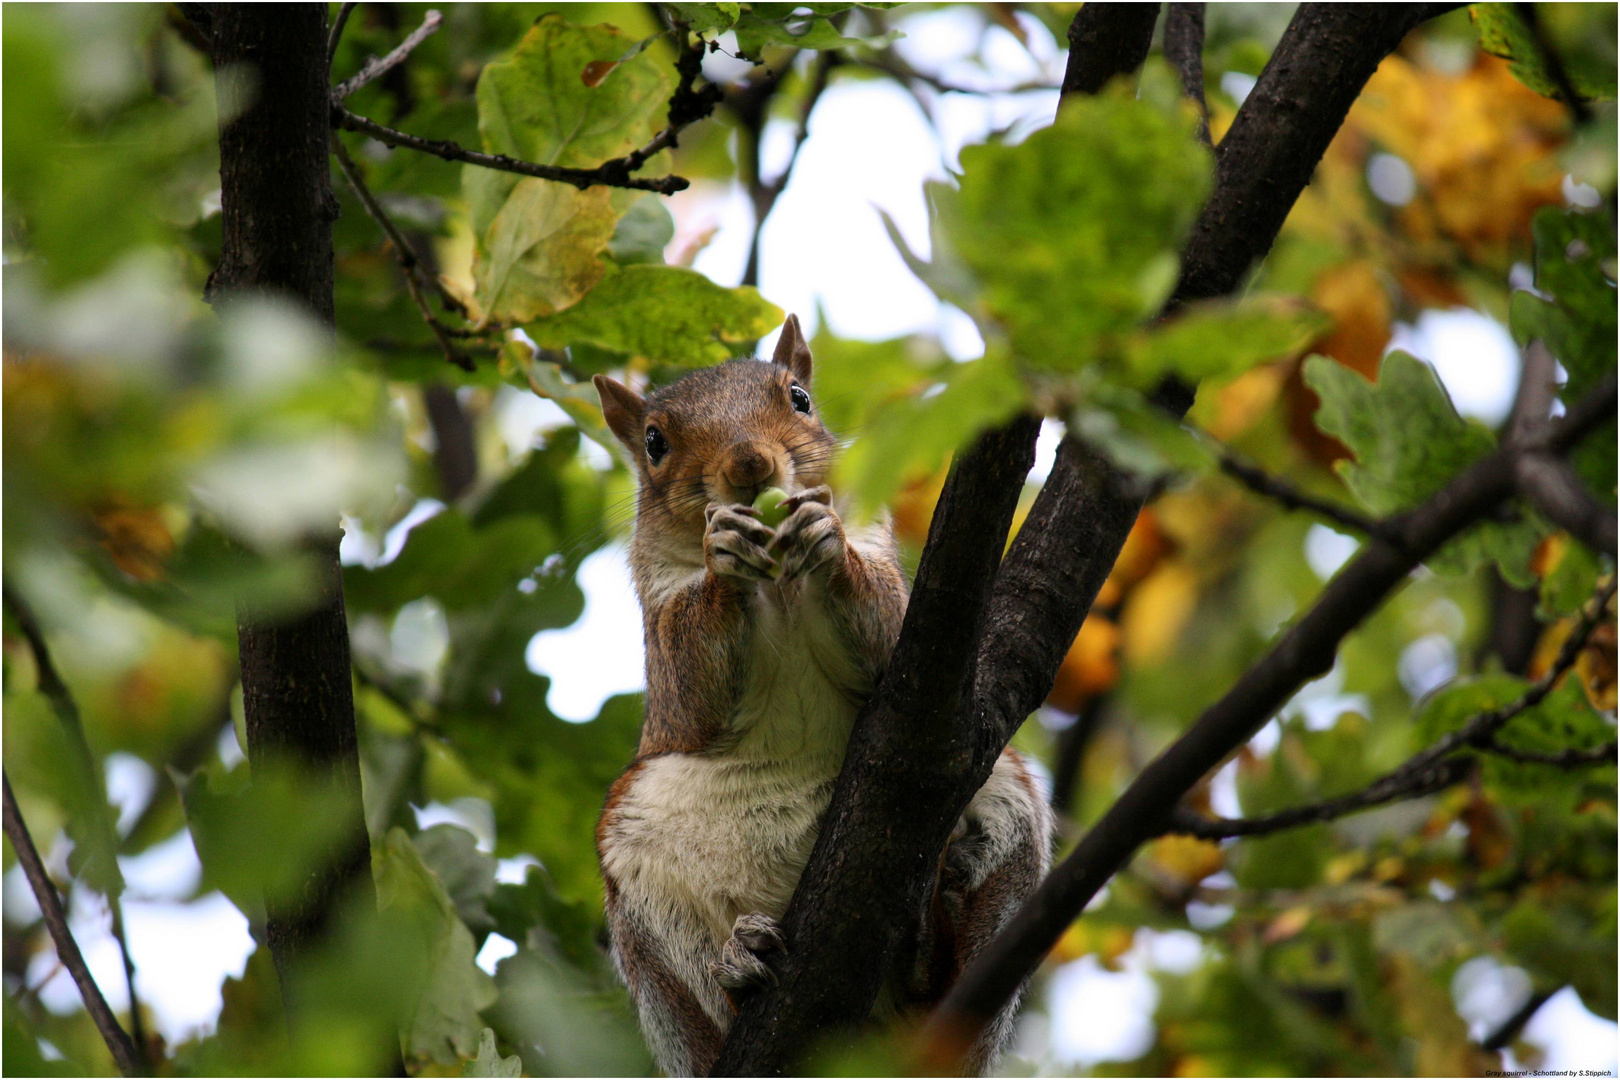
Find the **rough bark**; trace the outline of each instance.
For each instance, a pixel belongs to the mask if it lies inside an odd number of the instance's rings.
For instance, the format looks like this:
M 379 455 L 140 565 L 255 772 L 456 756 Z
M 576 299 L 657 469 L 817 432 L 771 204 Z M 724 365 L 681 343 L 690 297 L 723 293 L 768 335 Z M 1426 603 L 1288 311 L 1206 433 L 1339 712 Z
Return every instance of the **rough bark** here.
M 765 1075 L 783 1072 L 812 1036 L 864 1019 L 893 958 L 899 934 L 945 841 L 938 822 L 954 822 L 1017 727 L 1047 694 L 1059 664 L 1121 548 L 1147 490 L 1076 440 L 1065 440 L 1052 474 L 997 574 L 975 658 L 971 699 L 942 728 L 920 733 L 897 757 L 870 757 L 856 750 L 885 745 L 872 724 L 887 722 L 917 733 L 898 709 L 902 688 L 954 667 L 914 667 L 929 652 L 906 648 L 907 636 L 923 632 L 927 621 L 909 619 L 888 673 L 860 720 L 821 836 L 786 918 L 789 953 L 777 970 L 782 984 L 744 1005 L 715 1070 L 715 1075 Z M 1367 78 L 1411 28 L 1444 8 L 1427 5 L 1303 5 L 1219 149 L 1216 189 L 1190 237 L 1172 307 L 1232 291 L 1266 251 Z M 1101 86 L 1131 58 L 1145 57 L 1144 13 L 1127 5 L 1086 5 L 1076 17 L 1067 87 Z M 997 474 L 1021 476 L 1033 444 L 1006 430 L 992 434 L 954 468 L 946 493 L 959 483 L 994 492 L 986 480 Z M 932 567 L 950 564 L 939 547 L 982 548 L 984 533 L 940 525 L 937 516 L 916 584 L 920 591 L 931 585 Z M 1192 388 L 1171 386 L 1158 396 L 1178 416 L 1191 404 Z M 933 685 L 934 702 L 956 698 L 953 686 Z M 936 770 L 944 760 L 960 762 L 952 778 L 940 778 Z M 1078 74 L 1090 61 L 1108 75 L 1086 79 Z M 961 622 L 981 626 L 978 608 L 965 608 Z M 868 832 L 847 833 L 850 822 L 863 822 Z M 1004 531 L 987 541 L 999 548 Z
M 209 300 L 222 304 L 243 293 L 269 294 L 296 301 L 329 328 L 334 320 L 332 222 L 336 212 L 328 171 L 327 7 L 323 4 L 219 4 L 212 7 L 210 28 L 215 68 L 220 73 L 223 248 L 221 260 L 209 282 Z M 347 633 L 338 551 L 336 521 L 331 531 L 306 541 L 319 580 L 314 606 L 294 618 L 273 618 L 243 605 L 237 614 L 249 762 L 257 770 L 291 765 L 337 785 L 343 796 L 345 825 L 320 868 L 308 877 L 297 899 L 270 907 L 265 935 L 287 996 L 289 975 L 324 934 L 340 898 L 372 892 L 368 843 L 362 808 Z M 285 828 L 290 836 L 302 823 L 289 820 Z

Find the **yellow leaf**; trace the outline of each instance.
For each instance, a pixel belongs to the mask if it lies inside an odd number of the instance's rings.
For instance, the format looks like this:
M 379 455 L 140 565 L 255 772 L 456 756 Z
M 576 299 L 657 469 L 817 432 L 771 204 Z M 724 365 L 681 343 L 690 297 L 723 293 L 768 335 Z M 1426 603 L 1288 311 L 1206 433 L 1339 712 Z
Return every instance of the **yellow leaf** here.
M 1196 607 L 1199 595 L 1197 574 L 1190 568 L 1176 560 L 1163 565 L 1134 589 L 1121 617 L 1125 661 L 1135 667 L 1148 666 L 1164 661 Z

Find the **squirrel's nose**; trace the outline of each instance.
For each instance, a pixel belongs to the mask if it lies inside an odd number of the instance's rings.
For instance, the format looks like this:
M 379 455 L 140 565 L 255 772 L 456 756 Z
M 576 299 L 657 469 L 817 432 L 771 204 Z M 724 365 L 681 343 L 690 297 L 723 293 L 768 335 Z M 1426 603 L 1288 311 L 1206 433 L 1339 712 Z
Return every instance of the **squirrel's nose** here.
M 753 442 L 736 443 L 728 449 L 721 464 L 720 472 L 729 486 L 740 494 L 754 495 L 762 488 L 774 470 L 772 458 Z

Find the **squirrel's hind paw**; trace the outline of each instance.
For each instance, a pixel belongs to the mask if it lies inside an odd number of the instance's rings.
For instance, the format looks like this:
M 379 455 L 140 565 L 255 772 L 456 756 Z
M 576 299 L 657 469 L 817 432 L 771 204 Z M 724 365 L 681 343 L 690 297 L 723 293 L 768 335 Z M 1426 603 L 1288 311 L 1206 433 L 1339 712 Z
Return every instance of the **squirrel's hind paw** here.
M 785 950 L 785 943 L 779 927 L 775 920 L 763 914 L 754 913 L 737 916 L 731 937 L 723 945 L 720 959 L 710 965 L 710 972 L 735 1005 L 741 996 L 753 990 L 776 984 L 777 976 L 761 957 Z

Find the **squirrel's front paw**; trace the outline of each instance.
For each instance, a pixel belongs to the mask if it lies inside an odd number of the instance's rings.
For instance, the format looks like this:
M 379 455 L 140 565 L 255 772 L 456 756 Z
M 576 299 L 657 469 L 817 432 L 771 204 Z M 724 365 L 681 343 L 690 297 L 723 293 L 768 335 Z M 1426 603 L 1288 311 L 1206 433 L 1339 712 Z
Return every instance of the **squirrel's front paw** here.
M 779 927 L 775 920 L 763 914 L 754 913 L 737 916 L 731 935 L 723 946 L 720 959 L 710 965 L 710 972 L 735 1006 L 742 995 L 777 982 L 777 976 L 761 957 L 785 950 L 785 943 Z
M 756 517 L 750 508 L 739 506 L 711 506 L 706 512 L 707 523 L 704 538 L 705 563 L 708 570 L 717 576 L 757 581 L 770 579 L 778 563 L 766 549 L 774 537 L 773 531 Z
M 828 486 L 822 485 L 799 493 L 787 501 L 793 510 L 776 529 L 775 539 L 770 543 L 769 552 L 781 560 L 784 578 L 800 577 L 837 564 L 844 558 L 847 550 L 845 535 L 841 521 L 831 505 L 832 493 Z

